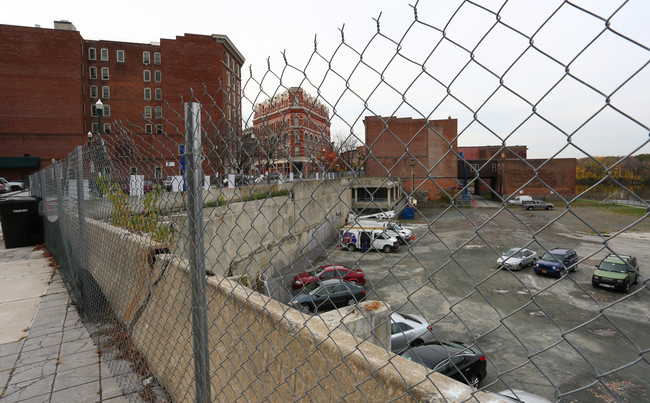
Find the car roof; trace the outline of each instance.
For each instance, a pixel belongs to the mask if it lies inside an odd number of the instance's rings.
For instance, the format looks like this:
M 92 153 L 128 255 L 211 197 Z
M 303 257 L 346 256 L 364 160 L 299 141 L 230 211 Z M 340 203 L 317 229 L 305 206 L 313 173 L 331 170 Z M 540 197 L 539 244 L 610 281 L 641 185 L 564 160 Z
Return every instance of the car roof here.
M 624 255 L 619 255 L 617 256 L 613 254 L 609 254 L 603 260 L 604 262 L 611 263 L 625 264 L 625 261 L 629 261 L 632 257 Z
M 324 286 L 342 283 L 349 284 L 351 284 L 349 282 L 342 279 L 328 279 L 326 280 L 321 280 L 319 284 Z
M 566 254 L 574 250 L 572 249 L 559 248 L 555 248 L 551 250 L 550 249 L 550 253 L 555 254 Z
M 461 350 L 445 343 L 441 343 L 437 341 L 432 341 L 406 350 L 402 355 L 417 355 L 421 361 L 432 368 L 434 367 L 444 360 L 452 356 L 461 355 L 461 353 L 467 351 L 468 354 L 475 355 L 475 353 L 470 349 Z
M 422 317 L 417 315 L 405 314 L 401 314 L 397 312 L 393 312 L 391 315 L 391 320 L 394 322 L 406 322 L 413 323 L 420 327 L 428 326 L 428 322 Z
M 329 264 L 327 265 L 323 265 L 322 264 L 321 269 L 325 270 L 330 269 L 344 269 L 351 270 L 350 268 L 344 265 L 333 265 Z

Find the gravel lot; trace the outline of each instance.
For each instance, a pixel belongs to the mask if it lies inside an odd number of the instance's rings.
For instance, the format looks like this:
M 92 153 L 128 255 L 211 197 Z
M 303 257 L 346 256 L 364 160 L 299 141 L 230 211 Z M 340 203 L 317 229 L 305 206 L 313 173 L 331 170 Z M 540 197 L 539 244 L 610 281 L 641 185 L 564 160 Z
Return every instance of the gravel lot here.
M 463 209 L 420 209 L 414 221 L 402 223 L 418 234 L 416 240 L 392 254 L 351 252 L 335 248 L 329 252 L 328 260 L 335 263 L 361 267 L 369 280 L 369 299 L 383 300 L 396 311 L 418 313 L 432 322 L 439 338 L 447 340 L 476 341 L 488 356 L 488 376 L 480 386 L 495 392 L 508 387 L 527 390 L 553 400 L 560 398 L 564 401 L 648 401 L 650 380 L 650 303 L 650 282 L 645 282 L 650 272 L 650 220 L 640 215 L 605 207 L 583 207 L 528 212 L 517 208 L 503 209 L 495 206 Z M 560 279 L 537 276 L 529 266 L 518 273 L 497 269 L 496 260 L 501 252 L 512 247 L 527 247 L 541 253 L 556 246 L 576 249 L 581 260 L 577 271 Z M 609 290 L 591 288 L 591 275 L 601 258 L 612 251 L 637 256 L 643 279 L 626 294 Z M 288 286 L 291 274 L 286 274 L 281 281 Z

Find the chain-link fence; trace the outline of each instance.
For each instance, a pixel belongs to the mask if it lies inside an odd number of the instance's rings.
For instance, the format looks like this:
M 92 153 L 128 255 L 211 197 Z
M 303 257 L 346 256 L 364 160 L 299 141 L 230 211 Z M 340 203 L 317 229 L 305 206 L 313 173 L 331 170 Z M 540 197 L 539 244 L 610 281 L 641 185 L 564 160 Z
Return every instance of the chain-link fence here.
M 194 90 L 193 98 L 155 113 L 158 120 L 113 123 L 112 129 L 30 178 L 32 193 L 42 197 L 46 241 L 93 336 L 125 391 L 152 401 L 408 400 L 437 401 L 489 400 L 488 392 L 532 393 L 553 401 L 648 401 L 650 312 L 646 270 L 650 266 L 648 202 L 639 189 L 648 186 L 648 169 L 639 155 L 648 150 L 647 79 L 650 53 L 645 35 L 622 23 L 645 8 L 641 1 L 585 7 L 575 2 L 548 2 L 532 15 L 514 1 L 495 8 L 466 0 L 452 10 L 428 10 L 432 5 L 415 3 L 412 22 L 401 31 L 385 30 L 377 17 L 377 31 L 365 44 L 353 45 L 341 29 L 341 43 L 329 56 L 316 47 L 304 67 L 289 63 L 245 80 L 240 99 L 226 86 L 216 94 Z M 588 200 L 605 186 L 638 207 Z M 580 178 L 583 190 L 576 191 L 576 175 L 588 161 L 603 171 Z M 620 154 L 610 163 L 596 157 L 602 149 Z M 463 388 L 442 374 L 479 389 Z M 627 174 L 620 172 L 631 161 L 637 161 Z M 545 158 L 529 158 L 539 147 Z M 157 134 L 147 134 L 146 125 L 156 127 Z M 566 26 L 580 23 L 580 33 Z

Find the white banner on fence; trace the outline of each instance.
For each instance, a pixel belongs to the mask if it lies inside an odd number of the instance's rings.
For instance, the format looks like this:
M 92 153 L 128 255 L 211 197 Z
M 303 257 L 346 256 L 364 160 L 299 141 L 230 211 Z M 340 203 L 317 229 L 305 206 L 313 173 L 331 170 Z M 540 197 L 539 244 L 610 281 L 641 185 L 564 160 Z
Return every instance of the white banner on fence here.
M 73 180 L 69 180 L 68 183 L 68 193 L 70 198 L 73 199 L 77 200 L 77 180 L 75 179 Z M 83 180 L 83 190 L 84 198 L 85 200 L 89 199 L 90 195 L 90 191 L 89 182 L 87 179 Z

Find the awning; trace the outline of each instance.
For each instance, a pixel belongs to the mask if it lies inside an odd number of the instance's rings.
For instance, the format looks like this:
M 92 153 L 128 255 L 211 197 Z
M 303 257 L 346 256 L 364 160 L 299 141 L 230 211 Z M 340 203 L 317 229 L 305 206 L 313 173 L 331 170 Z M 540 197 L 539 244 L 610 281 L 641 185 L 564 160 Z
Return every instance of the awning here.
M 40 157 L 0 157 L 0 168 L 40 168 Z

